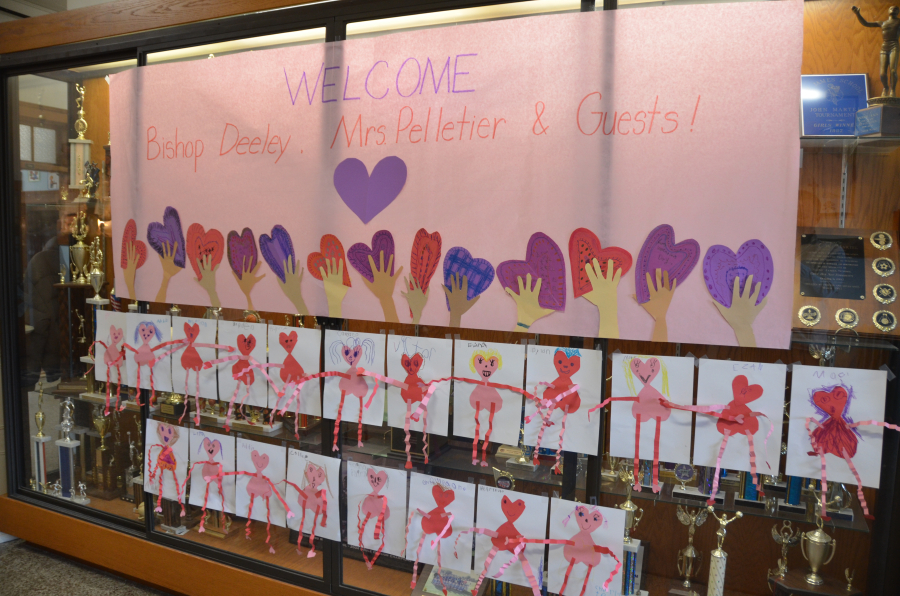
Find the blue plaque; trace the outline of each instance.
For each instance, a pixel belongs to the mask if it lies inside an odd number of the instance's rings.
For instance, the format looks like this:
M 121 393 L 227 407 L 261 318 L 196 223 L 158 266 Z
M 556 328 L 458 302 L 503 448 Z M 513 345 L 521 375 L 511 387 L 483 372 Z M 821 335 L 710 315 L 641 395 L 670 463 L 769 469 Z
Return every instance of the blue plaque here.
M 845 75 L 801 75 L 801 101 L 802 135 L 807 136 L 856 136 L 856 111 L 866 108 L 868 99 L 867 78 L 865 74 L 849 74 Z

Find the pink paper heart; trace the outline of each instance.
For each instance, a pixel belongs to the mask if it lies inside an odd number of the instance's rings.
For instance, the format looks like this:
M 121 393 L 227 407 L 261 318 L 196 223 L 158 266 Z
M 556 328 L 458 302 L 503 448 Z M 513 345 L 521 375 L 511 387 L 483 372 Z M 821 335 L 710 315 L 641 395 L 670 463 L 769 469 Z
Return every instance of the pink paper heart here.
M 260 472 L 268 466 L 269 462 L 269 456 L 266 454 L 261 454 L 254 450 L 251 454 L 251 459 L 257 471 Z
M 387 482 L 387 474 L 384 470 L 377 473 L 371 468 L 367 471 L 367 479 L 372 489 L 376 493 L 383 489 Z

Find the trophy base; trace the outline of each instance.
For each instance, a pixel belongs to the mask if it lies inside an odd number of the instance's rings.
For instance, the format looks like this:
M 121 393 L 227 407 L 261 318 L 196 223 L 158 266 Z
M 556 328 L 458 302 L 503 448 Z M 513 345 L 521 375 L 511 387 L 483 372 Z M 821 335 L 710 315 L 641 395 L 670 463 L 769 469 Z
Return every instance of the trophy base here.
M 684 580 L 672 580 L 670 584 L 670 590 L 666 593 L 670 596 L 701 596 L 701 592 L 705 592 L 704 586 L 693 582 L 689 583 L 688 587 L 684 587 Z
M 242 430 L 251 430 L 268 434 L 269 433 L 275 432 L 281 429 L 283 425 L 282 421 L 275 421 L 273 424 L 263 423 L 252 424 L 244 420 L 233 420 L 230 426 L 235 429 Z
M 205 414 L 201 412 L 199 417 L 202 425 L 212 426 L 219 425 L 224 425 L 226 418 L 223 416 L 218 416 L 211 414 Z
M 160 524 L 159 527 L 162 531 L 180 536 L 188 533 L 188 528 L 183 525 L 176 527 L 169 526 L 164 524 Z
M 82 505 L 88 505 L 91 501 L 89 498 L 85 497 L 77 496 L 75 496 L 71 498 L 72 502 Z
M 692 487 L 687 487 L 683 489 L 679 487 L 673 490 L 672 494 L 673 498 L 695 501 L 706 502 L 711 496 L 707 494 L 704 494 L 697 489 Z M 724 504 L 724 493 L 720 491 L 715 498 L 715 503 L 720 505 Z
M 171 416 L 180 417 L 184 414 L 186 406 L 184 402 L 179 403 L 175 403 L 161 402 L 159 407 L 161 413 Z
M 86 303 L 98 306 L 104 306 L 110 303 L 109 299 L 98 298 L 100 297 L 89 298 L 89 299 L 85 300 Z
M 900 134 L 900 98 L 877 98 L 869 101 L 870 107 L 859 110 L 856 114 L 856 134 L 861 137 L 872 137 L 895 136 Z M 875 103 L 876 100 L 892 100 L 899 103 Z
M 820 596 L 824 595 L 833 596 L 860 596 L 864 593 L 854 586 L 847 590 L 847 581 L 839 581 L 833 578 L 820 576 L 822 582 L 816 586 L 806 581 L 806 573 L 799 569 L 792 569 L 787 572 L 784 578 L 768 577 L 768 584 L 775 596 Z
M 518 457 L 517 457 L 508 459 L 506 463 L 506 467 L 512 468 L 516 468 L 531 471 L 533 472 L 539 466 L 534 464 L 530 460 L 520 461 Z
M 781 512 L 801 514 L 801 515 L 806 514 L 807 510 L 807 505 L 804 503 L 795 504 L 791 504 L 787 503 L 784 499 L 778 499 L 777 504 L 777 509 Z

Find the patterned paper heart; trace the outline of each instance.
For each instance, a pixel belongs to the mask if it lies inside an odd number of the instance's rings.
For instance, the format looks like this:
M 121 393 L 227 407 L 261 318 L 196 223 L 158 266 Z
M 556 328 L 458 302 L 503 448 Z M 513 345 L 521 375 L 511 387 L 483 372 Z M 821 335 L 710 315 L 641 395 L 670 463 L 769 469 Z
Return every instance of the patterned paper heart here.
M 241 279 L 244 271 L 252 272 L 255 268 L 258 262 L 258 254 L 253 233 L 249 228 L 244 228 L 239 236 L 234 229 L 228 233 L 227 244 L 229 263 L 232 269 L 239 279 Z
M 440 262 L 442 245 L 442 239 L 439 231 L 429 234 L 423 227 L 415 235 L 411 254 L 410 269 L 411 278 L 416 280 L 423 292 L 427 291 L 431 280 Z
M 286 229 L 280 225 L 275 225 L 271 232 L 271 236 L 264 234 L 260 235 L 259 242 L 260 250 L 265 260 L 271 269 L 282 282 L 286 282 L 285 262 L 289 260 L 294 270 L 295 274 L 297 273 L 296 260 L 292 241 L 290 236 Z
M 356 158 L 348 158 L 339 163 L 334 172 L 333 179 L 335 188 L 345 204 L 366 224 L 382 211 L 399 195 L 405 184 L 407 177 L 407 168 L 405 163 L 400 157 L 390 156 L 384 158 L 377 163 L 370 176 L 364 163 Z
M 591 231 L 585 228 L 579 228 L 574 231 L 570 237 L 569 244 L 569 255 L 574 294 L 576 298 L 592 291 L 592 285 L 585 271 L 586 265 L 597 259 L 604 276 L 607 275 L 608 262 L 612 259 L 614 271 L 621 268 L 623 277 L 630 269 L 632 264 L 632 255 L 624 249 L 617 247 L 602 248 L 599 238 Z
M 468 250 L 462 247 L 454 247 L 449 249 L 444 259 L 443 270 L 444 285 L 451 288 L 451 276 L 456 273 L 460 278 L 466 277 L 468 281 L 467 292 L 467 299 L 471 300 L 486 291 L 493 281 L 495 273 L 493 266 L 486 259 L 474 258 Z M 449 298 L 445 297 L 449 312 Z
M 438 506 L 444 508 L 451 504 L 455 499 L 455 492 L 451 489 L 446 489 L 442 486 L 438 484 L 435 484 L 432 489 L 432 494 L 435 501 Z
M 636 297 L 639 303 L 643 304 L 650 300 L 650 296 L 645 273 L 650 273 L 655 284 L 655 270 L 660 269 L 668 272 L 670 284 L 674 284 L 675 279 L 680 286 L 691 272 L 699 260 L 700 245 L 696 240 L 688 239 L 676 244 L 674 242 L 675 235 L 672 226 L 664 224 L 658 226 L 649 234 L 640 251 L 635 272 Z
M 195 223 L 190 225 L 187 232 L 187 255 L 198 280 L 203 278 L 197 260 L 207 256 L 211 256 L 210 270 L 214 270 L 221 261 L 224 255 L 225 239 L 217 229 L 211 229 L 207 232 L 201 224 Z
M 814 392 L 811 400 L 814 406 L 831 417 L 835 417 L 843 415 L 849 400 L 849 395 L 846 389 L 839 385 L 832 388 L 830 391 L 824 388 Z
M 727 246 L 715 245 L 708 249 L 703 262 L 703 275 L 708 289 L 714 300 L 727 308 L 731 307 L 735 277 L 739 278 L 740 291 L 743 296 L 747 277 L 752 275 L 754 288 L 757 283 L 761 283 L 756 305 L 759 305 L 771 289 L 774 273 L 774 266 L 770 251 L 761 241 L 753 239 L 742 244 L 736 255 Z
M 135 219 L 130 219 L 126 225 L 123 233 L 120 262 L 122 270 L 128 267 L 128 244 L 131 243 L 134 245 L 135 253 L 137 260 L 136 269 L 141 267 L 145 263 L 147 256 L 147 249 L 146 244 L 142 241 L 137 239 L 137 231 Z
M 147 237 L 150 245 L 162 258 L 164 254 L 164 245 L 168 245 L 169 252 L 175 248 L 174 264 L 184 269 L 186 252 L 185 242 L 179 215 L 177 210 L 170 206 L 165 209 L 162 223 L 152 221 L 148 226 Z
M 381 268 L 380 253 L 384 252 L 383 263 L 386 268 L 390 262 L 390 275 L 394 275 L 394 263 L 389 260 L 394 254 L 395 246 L 392 234 L 386 230 L 380 230 L 373 235 L 371 248 L 364 243 L 357 243 L 351 246 L 347 254 L 348 260 L 357 272 L 370 282 L 374 282 L 374 274 L 367 257 L 372 256 L 376 268 Z
M 307 261 L 307 267 L 310 274 L 317 280 L 322 281 L 321 268 L 327 272 L 326 261 L 330 263 L 333 258 L 336 266 L 340 261 L 344 261 L 343 274 L 343 284 L 348 287 L 352 287 L 349 275 L 349 268 L 343 246 L 337 237 L 331 234 L 327 234 L 321 237 L 320 246 L 320 252 L 309 253 Z
M 532 282 L 534 285 L 539 277 L 542 281 L 538 300 L 540 307 L 561 311 L 565 310 L 566 298 L 566 278 L 564 257 L 558 245 L 548 236 L 540 231 L 531 236 L 528 242 L 525 261 L 512 260 L 501 263 L 497 268 L 498 279 L 503 287 L 519 293 L 518 277 L 525 281 L 528 274 L 532 275 Z

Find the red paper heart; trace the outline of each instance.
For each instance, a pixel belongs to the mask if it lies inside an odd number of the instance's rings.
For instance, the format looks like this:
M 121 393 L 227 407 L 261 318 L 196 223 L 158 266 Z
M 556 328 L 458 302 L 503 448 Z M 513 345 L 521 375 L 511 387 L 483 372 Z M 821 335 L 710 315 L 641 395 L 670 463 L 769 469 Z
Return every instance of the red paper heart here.
M 737 375 L 732 382 L 733 393 L 735 401 L 741 404 L 745 404 L 753 401 L 761 397 L 764 391 L 762 387 L 758 384 L 750 385 L 745 375 Z
M 194 341 L 198 337 L 199 333 L 199 324 L 197 323 L 191 325 L 187 322 L 185 322 L 183 328 L 187 339 Z
M 570 237 L 569 244 L 569 255 L 574 295 L 577 298 L 589 292 L 593 289 L 585 270 L 586 265 L 597 258 L 604 276 L 607 275 L 608 260 L 613 260 L 614 271 L 622 268 L 622 276 L 632 267 L 632 255 L 624 249 L 617 247 L 602 248 L 599 238 L 591 231 L 585 228 L 579 228 L 574 231 Z
M 284 332 L 279 333 L 279 342 L 282 347 L 290 354 L 295 346 L 297 341 L 298 336 L 296 331 L 291 331 L 290 334 L 282 333 Z
M 249 356 L 252 351 L 256 345 L 256 340 L 254 335 L 250 334 L 246 336 L 242 334 L 237 336 L 237 346 L 242 355 Z
M 455 499 L 455 492 L 451 489 L 446 489 L 440 485 L 435 484 L 432 489 L 432 494 L 438 507 L 444 508 L 451 504 Z
M 322 276 L 319 270 L 321 268 L 327 271 L 326 263 L 335 258 L 335 266 L 343 259 L 343 284 L 348 287 L 352 287 L 349 275 L 349 265 L 347 261 L 344 249 L 339 239 L 335 236 L 331 234 L 327 234 L 321 237 L 320 246 L 320 252 L 309 253 L 307 263 L 307 267 L 311 275 L 317 280 L 322 281 Z
M 401 357 L 401 365 L 408 374 L 416 374 L 420 369 L 423 363 L 423 358 L 421 354 L 417 353 L 411 358 L 405 354 Z
M 431 280 L 436 271 L 441 259 L 442 240 L 439 232 L 429 233 L 423 228 L 416 233 L 412 247 L 410 267 L 411 277 L 416 280 L 423 292 L 427 291 Z
M 224 249 L 225 241 L 223 235 L 216 228 L 205 231 L 203 225 L 195 223 L 188 228 L 186 241 L 188 258 L 198 280 L 203 279 L 197 261 L 202 257 L 211 256 L 210 268 L 214 269 L 221 262 L 224 255 Z
M 813 398 L 815 405 L 828 415 L 834 417 L 842 415 L 846 407 L 849 396 L 845 388 L 840 386 L 836 386 L 830 391 L 819 390 L 814 393 Z
M 503 496 L 501 502 L 501 510 L 509 522 L 514 522 L 521 516 L 524 511 L 526 506 L 523 500 L 521 499 L 513 501 L 507 496 Z
M 137 261 L 136 268 L 140 268 L 145 262 L 147 257 L 147 249 L 146 245 L 143 241 L 137 240 L 137 231 L 135 219 L 130 219 L 127 223 L 124 230 L 122 242 L 120 263 L 123 270 L 128 267 L 128 244 L 133 242 Z

